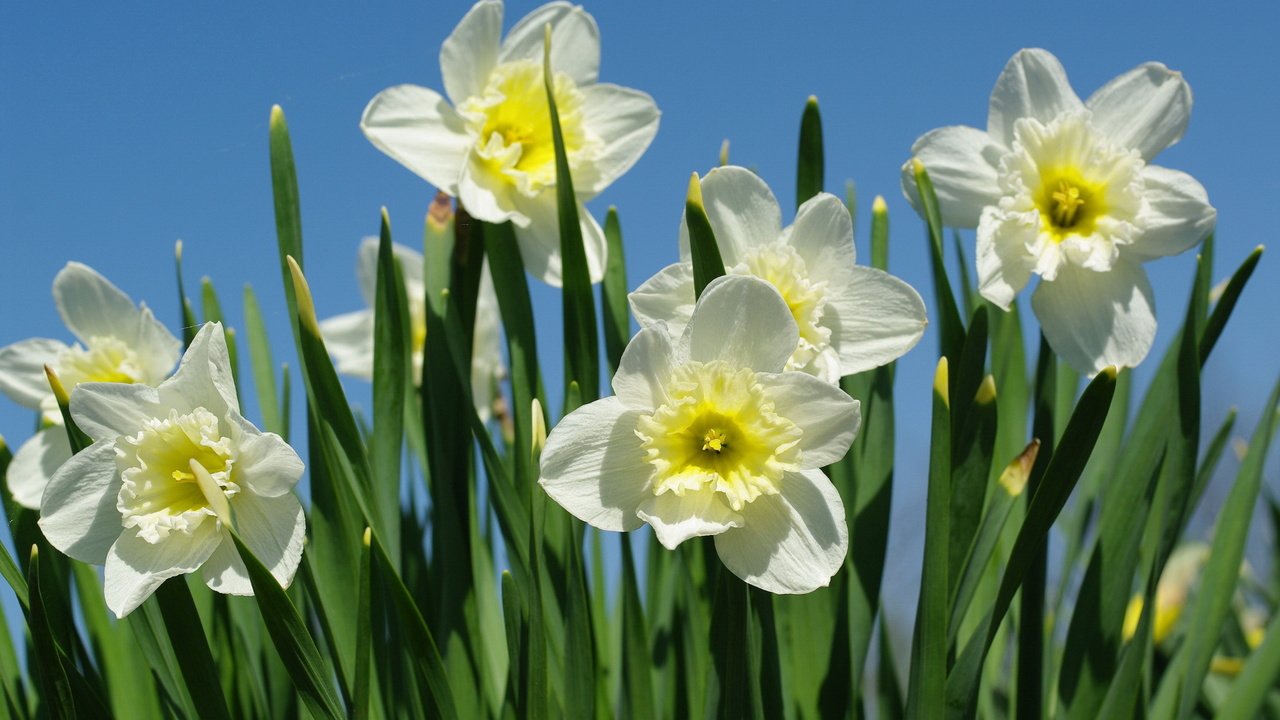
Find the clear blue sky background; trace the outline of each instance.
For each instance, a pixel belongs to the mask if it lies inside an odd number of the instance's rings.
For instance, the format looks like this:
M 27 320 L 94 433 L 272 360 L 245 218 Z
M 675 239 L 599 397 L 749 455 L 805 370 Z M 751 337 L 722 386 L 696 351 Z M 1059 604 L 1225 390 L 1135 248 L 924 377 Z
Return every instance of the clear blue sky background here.
M 3 3 L 0 16 L 0 345 L 37 335 L 68 339 L 50 299 L 50 280 L 70 258 L 95 267 L 178 329 L 171 248 L 182 237 L 189 287 L 208 274 L 220 290 L 229 317 L 240 318 L 240 289 L 246 281 L 258 289 L 280 355 L 291 354 L 277 262 L 267 157 L 267 118 L 273 102 L 287 110 L 299 170 L 308 270 L 322 317 L 359 308 L 352 264 L 358 239 L 376 232 L 379 207 L 388 206 L 398 240 L 416 246 L 431 188 L 364 141 L 357 122 L 368 99 L 388 85 L 411 82 L 439 89 L 438 47 L 470 5 L 466 2 L 323 3 L 180 5 L 168 3 L 75 4 Z M 757 168 L 791 212 L 798 117 L 810 93 L 820 98 L 826 136 L 828 189 L 855 180 L 863 202 L 857 243 L 865 263 L 867 207 L 876 193 L 887 197 L 892 220 L 891 270 L 917 287 L 933 308 L 921 225 L 899 192 L 898 169 L 919 134 L 947 123 L 984 126 L 989 92 L 1006 59 L 1020 47 L 1042 46 L 1059 55 L 1081 96 L 1142 61 L 1159 60 L 1184 73 L 1196 96 L 1191 126 L 1182 143 L 1158 157 L 1157 163 L 1189 172 L 1204 184 L 1219 212 L 1218 277 L 1226 275 L 1256 244 L 1271 242 L 1280 187 L 1280 92 L 1274 80 L 1280 11 L 1274 3 L 1004 3 L 764 3 L 651 1 L 590 3 L 603 35 L 602 80 L 646 90 L 664 111 L 657 139 L 636 167 L 590 206 L 599 218 L 612 203 L 622 214 L 632 287 L 675 258 L 677 230 L 688 174 L 714 166 L 722 139 L 731 139 L 733 162 Z M 1279 367 L 1280 258 L 1266 255 L 1205 373 L 1205 426 L 1212 428 L 1230 405 L 1239 405 L 1241 431 L 1251 430 Z M 889 593 L 909 590 L 918 566 L 928 390 L 937 344 L 932 332 L 899 364 L 899 461 Z M 1177 328 L 1194 262 L 1190 254 L 1150 265 L 1161 324 L 1152 358 L 1158 358 Z M 553 291 L 533 283 L 548 379 L 558 379 L 559 304 Z M 0 399 L 0 432 L 16 446 L 31 431 L 32 414 Z M 537 5 L 516 1 L 507 8 L 507 26 Z M 352 398 L 367 404 L 367 386 L 351 383 Z M 889 605 L 914 606 L 914 591 Z M 1155 362 L 1137 373 L 1144 387 Z M 1274 458 L 1267 481 L 1277 482 Z

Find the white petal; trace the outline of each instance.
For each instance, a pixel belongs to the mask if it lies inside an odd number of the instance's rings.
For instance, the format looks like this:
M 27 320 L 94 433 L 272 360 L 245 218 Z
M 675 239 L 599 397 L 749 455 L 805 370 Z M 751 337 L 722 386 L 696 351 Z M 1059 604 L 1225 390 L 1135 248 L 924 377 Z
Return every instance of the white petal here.
M 462 166 L 456 193 L 459 203 L 471 217 L 486 222 L 498 224 L 510 220 L 518 226 L 529 225 L 529 220 L 516 206 L 518 195 L 507 180 L 488 167 L 482 159 L 472 155 Z
M 820 193 L 801 205 L 797 211 L 795 222 L 783 232 L 786 241 L 794 247 L 803 260 L 810 280 L 816 282 L 831 280 L 838 275 L 838 271 L 851 266 L 856 262 L 852 219 L 845 204 L 837 197 L 828 193 Z
M 729 275 L 718 278 L 705 288 L 680 342 L 686 348 L 688 359 L 703 362 L 722 360 L 736 367 L 750 368 L 760 372 L 780 372 L 795 350 L 799 339 L 798 329 L 790 310 L 773 285 L 752 276 Z
M 573 6 L 566 2 L 552 2 L 538 8 L 520 20 L 502 42 L 499 59 L 503 63 L 524 59 L 534 60 L 540 64 L 543 59 L 544 28 L 548 24 L 552 24 L 551 63 L 553 71 L 565 73 L 581 86 L 596 82 L 600 60 L 599 31 L 594 19 L 579 6 Z
M 327 349 L 334 360 L 336 369 L 339 373 L 371 381 L 373 372 L 373 338 L 374 320 L 372 310 L 362 310 L 328 318 L 320 323 L 320 329 Z
M 50 480 L 59 468 L 71 458 L 72 454 L 65 427 L 58 424 L 40 429 L 19 448 L 12 458 L 6 472 L 8 487 L 15 501 L 21 506 L 39 511 L 42 496 Z
M 170 375 L 182 352 L 182 342 L 169 331 L 154 315 L 152 311 L 145 303 L 141 303 L 135 340 L 133 346 L 144 376 L 138 379 L 150 385 L 157 385 Z
M 370 101 L 361 118 L 360 127 L 373 145 L 442 191 L 457 196 L 459 178 L 474 140 L 466 130 L 464 121 L 450 105 L 435 91 L 413 85 L 399 85 L 382 91 Z
M 1193 102 L 1190 87 L 1179 73 L 1158 62 L 1147 62 L 1113 79 L 1093 94 L 1085 104 L 1092 110 L 1092 124 L 1107 135 L 1118 146 L 1138 150 L 1148 162 L 1162 150 L 1178 142 L 1186 130 Z
M 292 447 L 276 434 L 259 432 L 237 415 L 236 419 L 241 421 L 253 431 L 242 434 L 238 441 L 238 453 L 233 478 L 237 483 L 244 482 L 253 494 L 269 498 L 290 494 L 303 473 L 304 467 L 302 461 Z
M 440 64 L 445 90 L 455 106 L 471 97 L 482 95 L 491 71 L 497 63 L 503 16 L 503 6 L 501 0 L 480 0 L 463 18 L 442 45 L 440 56 Z
M 659 542 L 669 550 L 673 550 L 682 542 L 692 537 L 716 535 L 743 526 L 743 517 L 738 513 L 733 511 L 715 491 L 707 489 L 700 491 L 687 491 L 682 497 L 670 492 L 651 497 L 641 504 L 637 512 L 640 518 L 651 525 Z
M 356 274 L 362 296 L 369 308 L 375 307 L 378 268 L 377 261 L 380 242 L 378 237 L 367 237 L 362 240 L 357 252 Z M 424 261 L 421 253 L 398 243 L 392 243 L 393 256 L 399 261 L 406 289 L 410 297 L 413 297 L 415 288 L 420 289 L 423 283 Z
M 283 588 L 287 588 L 291 584 L 300 561 L 305 536 L 305 518 L 301 504 L 292 493 L 272 498 L 260 498 L 251 493 L 245 493 L 232 500 L 236 527 L 242 539 L 260 562 L 269 570 Z M 225 594 L 253 595 L 246 568 L 229 534 L 224 534 L 224 540 L 200 569 L 209 588 Z
M 53 363 L 61 352 L 67 348 L 66 344 L 56 340 L 41 338 L 31 338 L 0 348 L 0 391 L 18 404 L 31 408 L 40 408 L 45 399 L 53 394 L 43 366 Z
M 185 413 L 197 407 L 203 407 L 219 417 L 224 417 L 229 409 L 239 413 L 238 399 L 230 367 L 228 351 L 221 323 L 206 323 L 199 331 L 184 355 L 177 373 L 158 388 L 162 404 Z
M 670 378 L 673 362 L 673 344 L 666 323 L 659 323 L 643 329 L 632 338 L 622 355 L 617 373 L 613 377 L 612 386 L 619 401 L 630 410 L 652 411 L 668 400 L 666 386 Z
M 626 410 L 617 398 L 610 397 L 580 407 L 561 420 L 551 432 L 541 458 L 540 484 L 552 498 L 574 516 L 600 529 L 615 531 L 632 531 L 643 523 L 635 514 L 637 507 L 651 495 L 652 466 L 648 463 L 635 430 L 639 413 Z
M 674 333 L 681 333 L 692 315 L 695 305 L 695 289 L 691 263 L 685 262 L 667 266 L 646 281 L 628 295 L 629 305 L 638 323 L 644 327 L 660 322 L 666 322 Z
M 102 564 L 108 555 L 108 551 L 122 531 L 122 519 L 116 504 L 121 484 L 117 470 L 114 441 L 101 441 L 70 458 L 53 476 L 43 494 L 39 524 L 42 531 L 51 544 L 69 556 L 90 564 Z
M 802 431 L 800 442 L 802 468 L 819 468 L 838 462 L 846 454 L 860 427 L 860 404 L 838 387 L 813 376 L 796 372 L 785 372 L 776 374 L 761 374 L 757 376 L 767 395 L 774 403 L 777 415 L 796 424 Z
M 1029 281 L 1036 259 L 1029 249 L 1037 240 L 1039 225 L 1038 213 L 1008 213 L 992 207 L 984 210 L 977 232 L 976 261 L 980 294 L 1004 310 L 1008 310 L 1015 297 Z
M 767 591 L 780 594 L 806 593 L 829 584 L 831 577 L 842 567 L 848 548 L 848 531 L 843 503 L 837 490 L 819 469 L 786 474 L 781 484 L 781 494 L 761 497 L 743 508 L 744 527 L 716 536 L 715 543 L 719 556 L 731 571 L 746 582 Z
M 78 427 L 91 438 L 95 440 L 115 439 L 123 435 L 132 435 L 139 431 L 148 419 L 167 415 L 167 410 L 161 402 L 159 391 L 155 388 L 141 384 L 94 382 L 77 385 L 71 395 L 70 412 Z
M 997 178 L 997 169 L 1000 159 L 1007 151 L 986 132 L 966 126 L 950 126 L 936 129 L 918 138 L 911 148 L 912 156 L 924 165 L 934 186 L 943 223 L 947 227 L 969 228 L 977 226 L 983 207 L 998 204 L 1000 193 Z M 915 183 L 913 162 L 909 161 L 902 166 L 901 181 L 904 194 L 918 212 L 923 210 Z
M 130 298 L 100 274 L 82 263 L 70 262 L 56 276 L 53 285 L 53 295 L 60 314 L 67 327 L 87 346 L 94 337 L 113 337 L 132 345 L 137 340 L 139 311 Z
M 1045 123 L 1064 112 L 1080 109 L 1084 106 L 1069 84 L 1065 71 L 1056 57 L 1043 49 L 1022 49 L 1011 58 L 1000 75 L 992 92 L 989 108 L 987 129 L 992 138 L 1006 147 L 1011 147 L 1014 139 L 1014 122 L 1020 118 L 1029 117 Z
M 1052 283 L 1042 280 L 1033 296 L 1032 304 L 1045 336 L 1053 350 L 1077 372 L 1092 376 L 1108 366 L 1134 367 L 1144 359 L 1151 347 L 1156 331 L 1153 292 L 1142 266 L 1120 259 L 1108 272 L 1096 272 L 1065 263 Z
M 584 89 L 583 124 L 603 142 L 601 154 L 594 159 L 594 182 L 589 186 L 575 187 L 576 191 L 593 196 L 603 190 L 632 167 L 649 146 L 658 130 L 660 113 L 652 97 L 640 91 L 609 84 L 597 84 Z
M 726 166 L 713 169 L 700 181 L 705 208 L 725 266 L 729 267 L 742 260 L 746 250 L 778 241 L 781 235 L 781 210 L 775 197 L 769 187 L 758 175 L 742 167 Z M 679 240 L 682 260 L 690 258 L 687 226 L 682 214 Z
M 1157 166 L 1148 165 L 1141 171 L 1145 187 L 1143 195 L 1144 202 L 1136 223 L 1143 229 L 1132 245 L 1122 247 L 1122 252 L 1132 257 L 1143 260 L 1178 254 L 1200 243 L 1214 228 L 1216 221 L 1216 211 L 1209 203 L 1206 191 L 1200 183 L 1186 173 Z
M 549 190 L 541 193 L 535 198 L 518 197 L 518 209 L 530 219 L 527 227 L 515 226 L 515 232 L 525 268 L 531 274 L 553 287 L 562 286 L 559 221 L 555 193 Z M 583 241 L 591 283 L 599 283 L 603 277 L 607 254 L 607 243 L 602 230 L 590 212 L 579 201 L 578 210 Z
M 924 302 L 917 291 L 905 282 L 883 271 L 863 266 L 849 266 L 842 273 L 846 281 L 841 285 L 832 285 L 828 290 L 827 305 L 822 317 L 822 324 L 832 330 L 831 341 L 839 356 L 840 374 L 848 375 L 884 365 L 902 356 L 920 341 L 928 322 Z
M 205 521 L 189 536 L 176 533 L 160 543 L 150 544 L 131 531 L 121 534 L 106 557 L 104 572 L 104 592 L 107 605 L 120 619 L 143 603 L 165 579 L 194 572 L 208 559 L 217 547 L 223 537 L 212 517 Z

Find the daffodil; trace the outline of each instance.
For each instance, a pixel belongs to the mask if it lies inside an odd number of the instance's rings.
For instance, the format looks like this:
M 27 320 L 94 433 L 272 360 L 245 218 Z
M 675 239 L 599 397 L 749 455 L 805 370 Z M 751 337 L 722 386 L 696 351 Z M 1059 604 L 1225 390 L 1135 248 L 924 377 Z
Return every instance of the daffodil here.
M 665 548 L 673 548 L 693 536 L 714 536 L 717 552 L 728 569 L 750 584 L 775 593 L 804 593 L 827 584 L 846 556 L 848 538 L 844 507 L 836 489 L 819 468 L 839 460 L 848 450 L 860 423 L 859 404 L 832 385 L 804 373 L 783 371 L 798 342 L 799 331 L 790 309 L 772 285 L 755 277 L 727 276 L 710 283 L 678 338 L 661 321 L 641 330 L 628 344 L 612 384 L 615 396 L 593 402 L 570 413 L 551 431 L 541 456 L 541 486 L 572 515 L 602 530 L 630 531 L 648 522 Z
M 944 225 L 977 228 L 977 265 L 981 295 L 1006 310 L 1034 274 L 1041 278 L 1031 303 L 1050 346 L 1076 370 L 1092 375 L 1109 365 L 1135 367 L 1152 346 L 1156 328 L 1154 297 L 1142 263 L 1158 257 L 1180 253 L 1199 243 L 1212 231 L 1217 216 L 1202 186 L 1188 174 L 1149 164 L 1160 151 L 1181 139 L 1189 119 L 1193 96 L 1182 75 L 1158 63 L 1145 63 L 1114 79 L 1082 102 L 1072 89 L 1058 59 L 1042 49 L 1020 50 L 1008 63 L 992 91 L 986 131 L 960 126 L 943 127 L 925 134 L 912 146 L 913 157 L 924 164 L 935 186 Z M 919 207 L 912 160 L 903 167 L 903 191 Z
M 834 383 L 842 376 L 881 366 L 903 355 L 920 340 L 927 322 L 925 307 L 918 293 L 903 281 L 881 270 L 856 265 L 852 220 L 846 206 L 835 196 L 822 192 L 799 207 L 794 224 L 783 229 L 779 205 L 766 183 L 748 169 L 730 166 L 713 169 L 701 183 L 702 197 L 728 274 L 756 276 L 769 282 L 782 295 L 799 329 L 799 338 L 785 368 L 805 372 Z M 665 267 L 628 296 L 632 310 L 642 327 L 665 321 L 677 333 L 690 321 L 695 295 L 687 227 L 682 218 L 680 230 L 681 262 Z
M 260 431 L 241 416 L 222 327 L 214 322 L 203 327 L 187 350 L 176 374 L 156 387 L 139 384 L 85 383 L 72 391 L 70 412 L 76 423 L 95 443 L 66 462 L 53 477 L 42 498 L 40 526 L 49 543 L 74 559 L 105 566 L 105 596 L 108 607 L 120 618 L 137 608 L 165 579 L 199 570 L 210 589 L 227 594 L 252 595 L 251 583 L 225 523 L 232 522 L 244 541 L 284 587 L 291 582 L 301 557 L 305 524 L 302 506 L 291 491 L 304 470 L 297 453 L 277 435 Z
M 39 509 L 41 496 L 53 473 L 72 456 L 61 416 L 44 368 L 52 369 L 68 392 L 82 382 L 105 382 L 158 384 L 171 372 L 179 356 L 181 344 L 154 316 L 145 303 L 136 307 L 131 299 L 104 277 L 84 264 L 71 262 L 54 277 L 53 296 L 61 318 L 78 342 L 70 345 L 55 339 L 33 338 L 0 348 L 0 390 L 13 401 L 42 412 L 42 428 L 17 450 L 7 472 L 9 488 L 18 504 L 31 509 Z
M 319 325 L 327 347 L 334 359 L 336 368 L 340 373 L 368 380 L 373 376 L 374 293 L 376 288 L 378 239 L 370 237 L 363 240 L 358 250 L 356 269 L 358 282 L 368 308 L 326 319 Z M 471 373 L 473 401 L 480 418 L 487 422 L 492 416 L 493 401 L 500 396 L 498 384 L 505 373 L 501 353 L 501 326 L 496 294 L 486 261 L 482 270 L 476 310 Z M 426 333 L 423 256 L 415 250 L 393 243 L 393 250 L 401 268 L 409 305 L 414 380 L 417 384 L 421 379 Z
M 473 218 L 489 222 L 512 221 L 526 269 L 547 283 L 560 285 L 560 266 L 555 157 L 543 65 L 545 26 L 551 25 L 551 64 L 554 93 L 579 209 L 591 280 L 602 278 L 607 250 L 602 230 L 581 204 L 600 193 L 637 161 L 656 133 L 660 114 L 650 95 L 635 90 L 597 82 L 600 58 L 599 31 L 593 18 L 580 7 L 561 2 L 547 4 L 525 16 L 502 38 L 503 4 L 496 0 L 481 0 L 465 16 L 441 48 L 440 63 L 447 100 L 432 89 L 403 84 L 380 92 L 368 105 L 361 120 L 362 130 L 375 146 L 441 190 L 459 199 Z

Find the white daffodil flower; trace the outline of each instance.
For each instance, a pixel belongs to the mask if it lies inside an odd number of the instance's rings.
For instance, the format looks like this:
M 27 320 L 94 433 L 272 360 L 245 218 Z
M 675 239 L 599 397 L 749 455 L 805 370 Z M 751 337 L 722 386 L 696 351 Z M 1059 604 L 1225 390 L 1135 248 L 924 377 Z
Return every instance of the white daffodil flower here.
M 885 272 L 856 264 L 852 220 L 846 206 L 835 196 L 822 192 L 799 207 L 794 224 L 783 229 L 779 204 L 766 184 L 754 172 L 736 166 L 714 168 L 701 182 L 702 197 L 728 274 L 756 276 L 768 281 L 784 298 L 799 329 L 799 339 L 785 368 L 805 372 L 836 384 L 841 376 L 872 369 L 897 359 L 918 343 L 928 322 L 924 303 L 913 287 Z M 687 227 L 682 217 L 679 235 L 681 262 L 666 267 L 628 295 L 633 314 L 643 328 L 664 321 L 678 334 L 689 321 L 694 308 L 695 291 Z
M 748 583 L 773 593 L 805 593 L 828 584 L 847 554 L 848 536 L 844 507 L 836 489 L 819 468 L 837 461 L 847 452 L 860 424 L 859 404 L 836 387 L 804 373 L 783 371 L 797 344 L 799 332 L 791 311 L 771 284 L 753 277 L 725 276 L 708 285 L 681 336 L 673 339 L 665 323 L 658 322 L 640 331 L 629 343 L 612 383 L 615 395 L 576 409 L 552 429 L 542 453 L 540 485 L 572 515 L 602 530 L 629 531 L 650 523 L 660 542 L 669 549 L 694 536 L 715 536 L 716 550 L 728 569 Z
M 977 228 L 977 265 L 981 294 L 1005 310 L 1034 274 L 1041 277 L 1031 303 L 1053 350 L 1077 371 L 1093 375 L 1110 365 L 1133 367 L 1143 360 L 1152 345 L 1156 328 L 1153 293 L 1141 263 L 1153 258 L 1180 253 L 1198 244 L 1212 231 L 1217 217 L 1202 186 L 1188 174 L 1148 164 L 1159 151 L 1179 141 L 1186 129 L 1192 104 L 1191 90 L 1180 74 L 1158 63 L 1145 63 L 1114 79 L 1083 103 L 1071 88 L 1059 60 L 1043 49 L 1020 50 L 1008 63 L 992 91 L 986 131 L 960 126 L 943 127 L 925 134 L 912 145 L 912 156 L 924 164 L 935 186 L 944 225 Z M 919 209 L 912 160 L 903 166 L 903 191 Z
M 378 238 L 364 238 L 359 248 L 356 266 L 358 282 L 368 308 L 326 319 L 319 324 L 322 335 L 339 373 L 371 381 L 373 375 L 374 311 L 377 272 Z M 501 320 L 496 294 L 486 260 L 482 269 L 477 301 L 472 353 L 471 381 L 474 405 L 482 421 L 487 422 L 492 416 L 494 400 L 500 396 L 499 384 L 505 373 L 501 352 Z M 412 338 L 413 378 L 416 385 L 421 381 L 424 349 L 426 341 L 424 258 L 420 253 L 399 244 L 393 244 L 393 251 L 400 264 L 408 301 Z
M 544 281 L 557 286 L 561 283 L 554 146 L 543 71 L 544 27 L 553 27 L 550 59 L 554 75 L 553 87 L 579 210 L 591 281 L 602 279 L 607 249 L 602 229 L 581 204 L 600 193 L 638 160 L 656 133 L 660 113 L 649 94 L 597 81 L 600 58 L 599 33 L 594 19 L 580 7 L 561 2 L 546 4 L 526 16 L 502 38 L 503 4 L 496 0 L 481 0 L 466 15 L 441 47 L 440 64 L 448 101 L 435 91 L 414 85 L 399 85 L 380 92 L 365 109 L 360 127 L 375 146 L 442 191 L 460 200 L 472 217 L 488 222 L 512 221 L 526 269 Z
M 182 344 L 154 316 L 145 303 L 136 307 L 131 299 L 104 277 L 84 264 L 71 262 L 56 275 L 53 284 L 54 302 L 65 324 L 78 341 L 73 346 L 54 339 L 32 338 L 0 348 L 0 391 L 15 402 L 42 412 L 43 427 L 16 451 L 7 472 L 8 486 L 16 501 L 25 508 L 38 509 L 44 489 L 56 470 L 72 456 L 61 415 L 44 368 L 48 364 L 68 392 L 82 382 L 141 383 L 156 386 L 169 375 L 178 359 Z
M 300 562 L 305 528 L 304 510 L 292 491 L 304 468 L 296 452 L 278 435 L 261 432 L 241 416 L 221 324 L 209 323 L 201 329 L 183 357 L 177 373 L 156 388 L 140 384 L 90 383 L 78 386 L 71 396 L 71 417 L 95 443 L 70 459 L 53 477 L 42 498 L 40 526 L 49 543 L 74 559 L 105 566 L 105 596 L 108 607 L 120 618 L 137 608 L 165 579 L 200 570 L 207 585 L 219 593 L 252 595 L 251 581 L 225 524 L 230 518 L 243 540 L 286 588 Z

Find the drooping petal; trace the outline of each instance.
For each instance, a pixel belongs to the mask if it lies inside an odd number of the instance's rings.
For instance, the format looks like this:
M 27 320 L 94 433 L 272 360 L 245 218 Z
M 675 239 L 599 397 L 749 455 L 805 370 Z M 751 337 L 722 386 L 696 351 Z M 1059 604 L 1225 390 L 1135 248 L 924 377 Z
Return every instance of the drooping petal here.
M 55 303 L 66 326 L 85 344 L 89 345 L 94 337 L 113 337 L 131 345 L 137 339 L 138 329 L 137 319 L 139 312 L 131 299 L 103 276 L 88 266 L 70 261 L 56 276 L 53 285 Z
M 925 166 L 936 193 L 943 224 L 948 227 L 967 228 L 976 227 L 984 207 L 997 205 L 1001 194 L 997 178 L 997 168 L 1001 157 L 1007 150 L 997 143 L 989 133 L 966 126 L 949 126 L 930 131 L 916 140 L 911 149 L 912 156 Z M 904 194 L 918 212 L 923 210 L 915 183 L 913 162 L 909 161 L 902 166 L 901 181 Z
M 1121 259 L 1108 272 L 1096 272 L 1065 263 L 1052 282 L 1042 281 L 1033 296 L 1032 305 L 1047 340 L 1054 351 L 1078 372 L 1092 377 L 1107 366 L 1134 367 L 1144 359 L 1151 347 L 1156 330 L 1153 293 L 1144 269 L 1139 264 Z
M 219 417 L 225 416 L 228 410 L 239 412 L 238 398 L 231 371 L 228 351 L 221 323 L 206 323 L 199 331 L 184 355 L 178 370 L 173 377 L 163 383 L 159 388 L 161 403 L 185 413 L 195 408 L 203 407 Z
M 131 612 L 147 599 L 164 580 L 195 571 L 210 557 L 221 541 L 222 535 L 218 530 L 213 518 L 208 518 L 188 536 L 176 535 L 156 544 L 147 543 L 133 531 L 123 532 L 111 547 L 105 559 L 104 576 L 104 592 L 107 605 L 120 619 Z
M 562 286 L 559 221 L 554 191 L 545 191 L 533 198 L 519 197 L 518 208 L 530 219 L 526 228 L 516 224 L 515 231 L 525 269 L 539 279 L 554 287 Z M 585 253 L 591 282 L 596 283 L 602 279 L 607 255 L 607 243 L 602 230 L 590 212 L 579 201 L 578 210 Z
M 1069 84 L 1064 68 L 1055 56 L 1043 49 L 1024 49 L 1017 52 L 1008 62 L 993 88 L 989 106 L 987 130 L 993 139 L 1006 147 L 1011 147 L 1014 139 L 1014 122 L 1020 118 L 1027 117 L 1047 123 L 1061 113 L 1080 109 L 1084 105 Z
M 743 518 L 710 488 L 696 491 L 687 491 L 682 496 L 667 492 L 649 498 L 638 507 L 637 514 L 652 527 L 657 538 L 666 549 L 673 550 L 682 542 L 692 537 L 716 535 L 743 526 Z
M 666 324 L 660 322 L 649 327 L 644 328 L 631 339 L 622 355 L 617 373 L 613 377 L 612 386 L 617 399 L 629 410 L 651 411 L 669 400 L 666 388 L 673 365 L 673 344 Z
M 753 276 L 729 275 L 717 279 L 706 287 L 680 341 L 689 359 L 702 362 L 725 361 L 733 366 L 750 368 L 760 372 L 779 372 L 795 350 L 799 339 L 798 328 L 789 308 L 772 284 Z
M 294 578 L 301 557 L 305 532 L 305 518 L 302 506 L 292 493 L 270 498 L 259 497 L 251 493 L 243 493 L 232 500 L 236 527 L 242 539 L 260 562 L 269 570 L 283 588 L 288 588 Z M 217 549 L 201 567 L 202 577 L 211 589 L 225 594 L 248 595 L 253 594 L 245 566 L 229 535 L 224 534 L 224 538 Z
M 41 338 L 31 338 L 0 348 L 0 391 L 16 403 L 29 408 L 40 408 L 44 399 L 52 394 L 44 366 L 53 363 L 61 352 L 69 346 L 57 340 Z
M 243 482 L 253 494 L 271 499 L 290 493 L 302 475 L 304 468 L 302 461 L 292 447 L 276 434 L 260 432 L 237 414 L 235 418 L 243 432 L 238 439 L 238 455 L 233 471 L 233 480 L 239 483 Z
M 542 63 L 544 52 L 544 27 L 552 24 L 551 65 L 555 72 L 566 74 L 579 85 L 588 85 L 596 82 L 600 63 L 600 48 L 599 31 L 594 18 L 580 7 L 564 2 L 552 2 L 536 9 L 519 21 L 510 31 L 502 43 L 499 55 L 500 63 L 526 59 Z
M 667 266 L 643 283 L 628 295 L 629 305 L 638 323 L 644 328 L 659 322 L 666 322 L 675 333 L 681 332 L 692 316 L 695 304 L 695 289 L 691 263 L 683 262 Z
M 745 168 L 734 166 L 713 168 L 700 182 L 705 209 L 712 227 L 724 264 L 728 267 L 738 263 L 748 249 L 776 242 L 780 237 L 782 228 L 780 207 L 768 185 L 756 174 Z M 679 240 L 682 260 L 690 259 L 687 225 L 682 215 Z
M 373 145 L 439 189 L 451 195 L 457 196 L 459 178 L 474 140 L 467 131 L 463 120 L 444 98 L 434 91 L 416 85 L 399 85 L 384 90 L 372 99 L 364 112 L 360 123 L 361 129 Z
M 499 0 L 480 0 L 462 19 L 442 45 L 440 56 L 440 64 L 445 90 L 452 102 L 456 105 L 471 97 L 482 95 L 491 72 L 498 60 L 503 16 L 503 3 Z
M 583 125 L 603 142 L 603 148 L 593 162 L 595 172 L 590 186 L 574 187 L 577 192 L 591 196 L 597 194 L 630 169 L 650 145 L 658 129 L 660 113 L 652 97 L 640 91 L 609 84 L 597 84 L 583 89 Z
M 827 303 L 821 324 L 832 329 L 831 339 L 839 358 L 840 374 L 847 375 L 882 366 L 902 356 L 920 341 L 928 322 L 926 308 L 918 292 L 907 283 L 883 271 L 863 266 L 849 266 L 842 270 L 843 283 L 829 285 Z
M 21 445 L 13 456 L 6 472 L 8 487 L 15 501 L 21 506 L 39 511 L 42 495 L 50 480 L 59 468 L 71 458 L 72 454 L 65 426 L 53 425 L 42 429 Z
M 845 204 L 835 196 L 826 192 L 818 194 L 801 205 L 797 212 L 794 223 L 783 231 L 783 239 L 794 248 L 804 261 L 809 280 L 813 282 L 830 281 L 843 269 L 852 266 L 856 261 L 852 219 Z
M 540 484 L 552 498 L 574 516 L 600 529 L 614 531 L 634 530 L 644 523 L 635 514 L 641 502 L 652 496 L 651 481 L 653 471 L 635 433 L 638 412 L 627 410 L 615 396 L 580 407 L 561 420 L 551 432 L 541 458 Z
M 1122 248 L 1122 253 L 1143 261 L 1158 257 L 1178 254 L 1200 243 L 1214 228 L 1216 221 L 1216 210 L 1209 203 L 1206 191 L 1200 183 L 1185 172 L 1149 165 L 1141 171 L 1145 187 L 1143 195 L 1145 202 L 1139 213 L 1137 224 L 1143 229 L 1132 244 Z
M 167 412 L 157 389 L 146 385 L 108 382 L 100 383 L 95 382 L 79 384 L 71 394 L 70 412 L 77 425 L 82 431 L 95 440 L 114 439 L 124 435 L 136 434 L 150 418 L 165 416 Z
M 373 336 L 374 322 L 372 310 L 367 309 L 335 316 L 321 321 L 320 328 L 326 347 L 333 359 L 338 373 L 371 381 L 373 370 Z
M 776 374 L 761 374 L 757 377 L 778 415 L 796 424 L 803 433 L 800 439 L 801 456 L 800 462 L 803 468 L 819 468 L 838 462 L 846 454 L 860 427 L 860 404 L 837 386 L 803 373 L 785 372 Z
M 976 261 L 980 294 L 1004 310 L 1008 310 L 1014 298 L 1029 280 L 1037 258 L 1029 249 L 1036 242 L 1039 226 L 1039 216 L 1036 212 L 1024 213 L 1005 212 L 993 207 L 984 210 L 977 232 Z
M 1092 123 L 1120 147 L 1135 149 L 1148 161 L 1165 148 L 1177 143 L 1186 130 L 1193 102 L 1190 88 L 1181 74 L 1157 62 L 1147 62 L 1113 79 L 1093 94 L 1085 103 L 1092 111 Z
M 70 557 L 92 564 L 103 564 L 110 548 L 122 531 L 122 519 L 116 504 L 121 484 L 117 470 L 114 441 L 101 441 L 73 456 L 56 471 L 44 491 L 40 504 L 40 528 L 51 544 Z M 63 431 L 60 427 L 49 431 Z
M 848 548 L 848 534 L 843 503 L 837 490 L 820 470 L 805 470 L 786 474 L 781 482 L 779 495 L 761 497 L 743 508 L 744 526 L 716 536 L 715 543 L 719 556 L 729 570 L 746 582 L 767 591 L 780 594 L 805 593 L 826 585 L 843 564 Z

